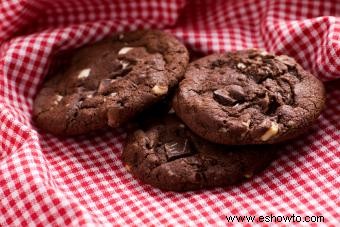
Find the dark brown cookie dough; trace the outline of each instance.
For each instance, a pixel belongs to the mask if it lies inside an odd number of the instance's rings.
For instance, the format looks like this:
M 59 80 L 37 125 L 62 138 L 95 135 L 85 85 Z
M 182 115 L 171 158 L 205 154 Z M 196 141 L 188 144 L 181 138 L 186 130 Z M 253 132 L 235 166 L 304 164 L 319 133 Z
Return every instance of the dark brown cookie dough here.
M 144 182 L 165 190 L 181 191 L 194 190 L 228 185 L 236 183 L 243 179 L 252 177 L 251 176 L 266 167 L 275 156 L 275 147 L 271 145 L 229 146 L 213 144 L 195 135 L 172 113 L 160 120 L 154 120 L 152 124 L 148 121 L 147 125 L 129 135 L 123 151 L 122 158 L 128 171 Z
M 318 79 L 306 71 L 291 58 L 286 56 L 275 56 L 266 52 L 257 50 L 248 50 L 221 54 L 215 54 L 205 57 L 193 62 L 189 65 L 185 75 L 185 79 L 181 82 L 173 103 L 174 108 L 179 117 L 196 133 L 202 137 L 216 143 L 225 144 L 252 144 L 275 143 L 291 139 L 305 132 L 318 117 L 324 106 L 325 98 L 324 86 Z
M 165 97 L 170 90 L 174 87 L 183 76 L 186 67 L 188 63 L 188 53 L 185 47 L 171 35 L 160 31 L 150 30 L 143 30 L 134 32 L 122 33 L 98 43 L 81 48 L 75 52 L 68 67 L 47 81 L 37 95 L 34 105 L 34 118 L 38 126 L 54 134 L 71 135 L 81 134 L 98 129 L 104 128 L 108 125 L 112 127 L 118 127 L 125 123 L 139 113 Z

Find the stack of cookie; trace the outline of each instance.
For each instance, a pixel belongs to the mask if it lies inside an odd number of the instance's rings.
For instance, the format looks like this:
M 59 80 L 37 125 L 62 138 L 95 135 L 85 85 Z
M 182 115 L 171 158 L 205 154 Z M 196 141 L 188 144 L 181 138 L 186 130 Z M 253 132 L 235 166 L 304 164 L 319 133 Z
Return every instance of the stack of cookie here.
M 307 130 L 319 116 L 325 101 L 324 87 L 318 79 L 303 69 L 293 59 L 286 56 L 275 56 L 264 51 L 250 50 L 211 55 L 189 63 L 188 52 L 183 44 L 167 33 L 153 30 L 143 30 L 118 34 L 113 37 L 89 46 L 83 47 L 75 52 L 69 64 L 45 82 L 34 103 L 34 117 L 38 126 L 56 135 L 78 135 L 105 128 L 123 126 L 138 118 L 138 128 L 129 134 L 122 156 L 126 168 L 134 175 L 145 182 L 162 189 L 180 191 L 208 188 L 233 184 L 252 175 L 267 166 L 277 153 L 275 144 L 295 138 Z

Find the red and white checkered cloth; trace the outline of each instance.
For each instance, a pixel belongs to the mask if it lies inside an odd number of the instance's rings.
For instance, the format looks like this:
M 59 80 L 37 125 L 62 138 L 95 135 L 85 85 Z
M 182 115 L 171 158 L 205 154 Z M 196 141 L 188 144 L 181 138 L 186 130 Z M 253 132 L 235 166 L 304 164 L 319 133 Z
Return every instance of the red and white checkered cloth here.
M 226 215 L 277 215 L 323 216 L 326 225 L 340 225 L 340 220 L 340 160 L 340 82 L 335 80 L 340 77 L 340 2 L 336 0 L 259 0 L 197 1 L 173 0 L 165 1 L 151 0 L 121 1 L 99 0 L 0 0 L 0 214 L 0 226 L 38 225 L 43 226 L 86 225 L 95 226 L 116 224 L 121 225 L 224 225 L 228 224 Z M 333 81 L 327 83 L 327 105 L 322 115 L 307 135 L 287 145 L 277 161 L 261 174 L 240 185 L 206 191 L 180 193 L 164 192 L 137 181 L 124 169 L 120 159 L 125 133 L 121 130 L 112 130 L 101 135 L 62 139 L 38 130 L 32 121 L 32 104 L 38 85 L 44 78 L 53 62 L 54 56 L 61 51 L 75 48 L 101 39 L 117 31 L 150 27 L 160 28 L 173 33 L 191 49 L 206 53 L 254 47 L 264 48 L 270 51 L 295 57 L 297 61 L 324 81 Z

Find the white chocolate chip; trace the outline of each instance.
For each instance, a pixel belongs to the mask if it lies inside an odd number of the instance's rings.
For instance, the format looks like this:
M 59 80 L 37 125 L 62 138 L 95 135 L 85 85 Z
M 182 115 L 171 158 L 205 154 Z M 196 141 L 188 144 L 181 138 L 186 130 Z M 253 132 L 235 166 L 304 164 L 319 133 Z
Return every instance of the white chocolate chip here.
M 244 177 L 249 179 L 250 178 L 254 175 L 251 173 L 247 173 L 243 175 L 245 176 Z
M 174 152 L 175 151 L 178 144 L 179 143 L 173 142 L 175 143 L 168 143 L 170 144 L 167 143 L 164 145 L 165 149 L 171 152 Z
M 179 124 L 180 129 L 181 128 L 185 128 L 185 125 L 183 124 Z
M 79 74 L 78 75 L 78 79 L 83 79 L 88 77 L 90 73 L 91 69 L 89 68 L 81 70 Z
M 122 65 L 122 69 L 125 69 L 129 64 L 130 63 L 122 60 L 118 62 Z
M 56 100 L 53 102 L 56 106 L 63 98 L 63 96 L 59 95 L 56 95 Z
M 160 85 L 156 85 L 151 89 L 153 90 L 151 90 L 153 94 L 158 95 L 163 95 L 167 93 L 168 92 L 168 88 L 169 87 Z
M 90 98 L 94 97 L 93 96 L 93 94 L 89 94 L 85 97 Z
M 173 171 L 169 170 L 167 171 L 167 175 L 171 176 L 175 175 Z
M 114 92 L 109 95 L 109 96 L 113 97 L 117 95 L 118 94 Z
M 56 98 L 59 103 L 63 98 L 63 96 L 59 95 L 57 95 Z
M 119 40 L 121 40 L 125 37 L 124 36 L 123 34 L 119 34 L 119 38 L 118 36 Z
M 127 53 L 133 49 L 132 47 L 123 47 L 123 48 L 119 50 L 118 55 L 123 55 Z
M 168 113 L 170 114 L 174 114 L 175 112 L 173 108 L 171 108 Z
M 261 136 L 261 140 L 264 141 L 266 141 L 270 139 L 270 138 L 278 133 L 279 127 L 277 123 L 273 122 L 271 122 L 271 127 Z
M 266 51 L 261 51 L 260 54 L 262 56 L 267 56 L 269 53 Z
M 242 122 L 241 124 L 247 127 L 248 129 L 251 121 L 252 120 L 247 120 L 246 122 Z
M 224 133 L 228 132 L 229 131 L 225 128 L 221 128 L 217 131 Z
M 237 66 L 237 68 L 241 69 L 245 69 L 246 67 L 246 65 L 242 63 L 238 63 Z

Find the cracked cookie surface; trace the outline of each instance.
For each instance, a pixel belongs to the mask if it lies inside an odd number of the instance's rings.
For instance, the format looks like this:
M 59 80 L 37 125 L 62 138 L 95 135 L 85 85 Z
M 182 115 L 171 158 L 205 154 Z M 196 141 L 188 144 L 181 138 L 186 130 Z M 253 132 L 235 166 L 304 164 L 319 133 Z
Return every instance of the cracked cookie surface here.
M 34 103 L 33 116 L 38 126 L 54 134 L 69 135 L 82 134 L 109 126 L 118 127 L 125 123 L 136 115 L 165 97 L 183 76 L 186 67 L 188 63 L 188 53 L 185 47 L 171 35 L 160 31 L 152 30 L 142 30 L 134 32 L 121 33 L 97 43 L 76 50 L 68 66 L 45 82 L 37 95 Z
M 143 121 L 145 126 L 142 126 L 128 136 L 122 155 L 122 159 L 128 171 L 144 182 L 165 190 L 181 191 L 194 190 L 230 185 L 251 177 L 257 172 L 265 168 L 276 155 L 276 148 L 272 145 L 228 146 L 213 144 L 199 137 L 193 133 L 173 114 L 169 114 L 162 118 Z
M 318 117 L 325 103 L 325 92 L 322 82 L 298 65 L 294 59 L 284 55 L 276 56 L 263 51 L 253 49 L 222 54 L 215 54 L 202 58 L 191 63 L 186 71 L 185 78 L 180 84 L 179 89 L 173 101 L 173 106 L 178 116 L 196 133 L 202 137 L 213 142 L 223 144 L 250 144 L 277 143 L 294 138 L 305 132 Z

